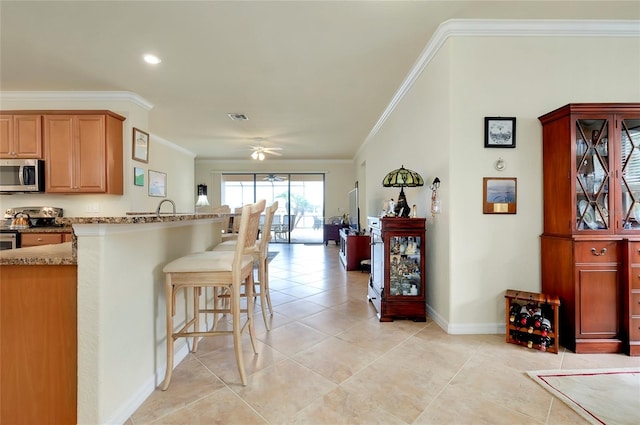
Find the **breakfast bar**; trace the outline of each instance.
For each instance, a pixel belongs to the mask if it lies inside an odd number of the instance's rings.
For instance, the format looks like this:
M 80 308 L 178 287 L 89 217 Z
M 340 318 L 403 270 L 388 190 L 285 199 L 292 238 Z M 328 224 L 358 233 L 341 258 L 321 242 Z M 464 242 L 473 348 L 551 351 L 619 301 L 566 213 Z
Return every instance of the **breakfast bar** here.
M 46 369 L 56 373 L 42 376 L 43 381 L 27 383 L 19 379 L 12 383 L 3 378 L 2 391 L 6 394 L 8 384 L 19 385 L 34 384 L 53 389 L 50 400 L 27 400 L 29 395 L 17 387 L 15 406 L 3 406 L 3 410 L 29 409 L 33 423 L 51 422 L 53 414 L 62 419 L 55 423 L 123 423 L 137 406 L 139 399 L 147 397 L 163 378 L 166 360 L 165 348 L 164 281 L 163 267 L 167 262 L 189 253 L 210 249 L 220 241 L 222 219 L 214 214 L 194 214 L 156 215 L 146 214 L 120 217 L 67 217 L 56 219 L 56 224 L 73 229 L 73 242 L 24 248 L 0 252 L 0 308 L 2 316 L 1 348 L 3 376 L 9 360 L 5 352 L 10 352 L 13 360 L 29 379 L 39 379 L 23 361 L 36 363 L 56 352 L 55 364 L 47 363 Z M 175 300 L 178 308 L 175 319 L 176 327 L 181 324 L 189 301 L 179 297 Z M 26 349 L 21 343 L 45 338 L 49 344 L 40 344 L 36 352 L 25 355 Z M 188 354 L 186 344 L 176 344 L 176 364 Z M 72 414 L 56 412 L 64 407 L 64 401 L 76 404 L 77 396 L 77 405 Z M 37 326 L 51 322 L 52 316 L 57 320 L 55 327 Z M 24 323 L 33 311 L 40 312 L 30 320 L 34 324 Z M 9 296 L 24 301 L 10 303 Z M 38 420 L 38 414 L 45 414 L 46 420 Z

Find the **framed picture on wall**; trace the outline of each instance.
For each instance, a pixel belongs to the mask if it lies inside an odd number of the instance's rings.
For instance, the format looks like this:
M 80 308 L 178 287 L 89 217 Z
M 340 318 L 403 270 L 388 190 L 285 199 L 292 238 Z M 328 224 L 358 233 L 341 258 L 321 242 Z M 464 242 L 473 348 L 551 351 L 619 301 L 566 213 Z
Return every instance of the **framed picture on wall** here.
M 132 155 L 132 159 L 141 162 L 148 163 L 149 147 L 149 134 L 137 128 L 133 128 Z
M 167 174 L 165 173 L 152 170 L 148 170 L 148 195 L 155 197 L 167 197 Z
M 137 186 L 144 186 L 144 178 L 145 174 L 144 169 L 138 167 L 134 167 L 134 185 Z
M 483 180 L 483 214 L 516 214 L 517 206 L 517 178 L 512 178 L 485 177 Z
M 516 144 L 516 117 L 485 117 L 485 124 L 484 147 L 487 148 L 515 148 Z

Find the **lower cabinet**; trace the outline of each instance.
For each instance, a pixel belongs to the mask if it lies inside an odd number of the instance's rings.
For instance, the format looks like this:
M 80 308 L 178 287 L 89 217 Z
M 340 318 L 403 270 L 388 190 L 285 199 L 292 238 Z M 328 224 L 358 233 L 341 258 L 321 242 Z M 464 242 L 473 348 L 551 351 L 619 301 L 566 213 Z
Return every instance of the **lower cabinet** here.
M 38 246 L 43 245 L 64 243 L 62 242 L 68 242 L 72 240 L 72 233 L 58 233 L 45 232 L 41 233 L 21 233 L 21 247 Z
M 559 297 L 561 301 L 560 315 L 561 345 L 577 353 L 615 353 L 624 351 L 630 344 L 631 335 L 630 326 L 632 316 L 629 305 L 630 293 L 628 282 L 634 267 L 630 259 L 629 246 L 635 244 L 627 240 L 582 239 L 543 236 L 541 240 L 542 292 Z
M 358 270 L 362 261 L 370 258 L 370 236 L 350 234 L 348 228 L 343 228 L 339 230 L 340 238 L 340 259 L 342 263 L 347 271 Z
M 425 268 L 426 218 L 419 218 L 382 217 L 384 218 L 368 218 L 371 235 L 371 273 L 368 291 L 368 298 L 377 310 L 380 321 L 392 321 L 397 318 L 408 319 L 416 321 L 426 321 Z
M 3 265 L 0 275 L 0 394 L 0 424 L 77 424 L 77 267 L 73 265 L 50 266 L 46 265 Z
M 628 354 L 635 356 L 640 356 L 640 241 L 631 241 L 625 245 L 625 258 L 629 265 L 625 287 L 624 318 L 623 324 L 625 333 L 629 335 L 629 341 Z

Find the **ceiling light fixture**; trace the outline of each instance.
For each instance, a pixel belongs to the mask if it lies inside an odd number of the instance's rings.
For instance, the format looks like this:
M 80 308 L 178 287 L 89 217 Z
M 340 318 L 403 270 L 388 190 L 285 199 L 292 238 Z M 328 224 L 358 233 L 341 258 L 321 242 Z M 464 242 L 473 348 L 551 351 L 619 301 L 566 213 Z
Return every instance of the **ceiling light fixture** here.
M 149 63 L 150 64 L 156 65 L 162 62 L 161 59 L 154 55 L 150 54 L 145 54 L 144 57 L 145 62 Z

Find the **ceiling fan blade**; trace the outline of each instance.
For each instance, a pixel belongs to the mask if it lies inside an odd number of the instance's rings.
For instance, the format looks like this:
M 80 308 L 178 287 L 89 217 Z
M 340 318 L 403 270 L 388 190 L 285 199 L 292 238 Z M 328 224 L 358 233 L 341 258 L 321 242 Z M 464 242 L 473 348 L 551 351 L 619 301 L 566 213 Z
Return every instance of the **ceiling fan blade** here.
M 262 151 L 267 154 L 275 155 L 278 156 L 282 156 L 282 154 L 281 153 L 267 150 Z

